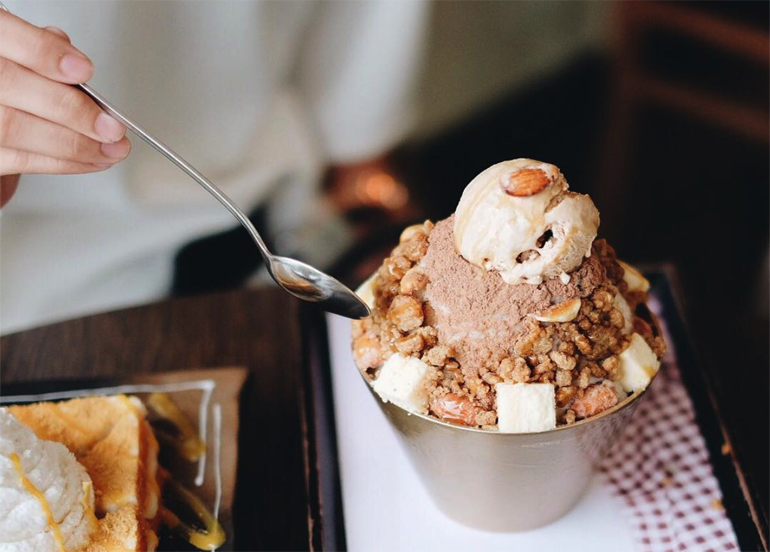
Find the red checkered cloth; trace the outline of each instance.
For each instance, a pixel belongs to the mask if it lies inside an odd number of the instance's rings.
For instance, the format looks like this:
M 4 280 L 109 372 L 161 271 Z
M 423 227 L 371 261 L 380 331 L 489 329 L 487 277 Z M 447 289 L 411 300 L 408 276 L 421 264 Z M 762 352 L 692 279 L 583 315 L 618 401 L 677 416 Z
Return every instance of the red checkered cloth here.
M 631 525 L 638 550 L 645 552 L 716 551 L 738 550 L 737 540 L 731 523 L 722 506 L 720 489 L 710 464 L 705 442 L 695 421 L 693 405 L 681 378 L 671 340 L 667 339 L 669 348 L 660 371 L 638 408 L 623 436 L 602 464 L 602 470 L 610 482 L 615 493 L 624 506 L 624 512 Z

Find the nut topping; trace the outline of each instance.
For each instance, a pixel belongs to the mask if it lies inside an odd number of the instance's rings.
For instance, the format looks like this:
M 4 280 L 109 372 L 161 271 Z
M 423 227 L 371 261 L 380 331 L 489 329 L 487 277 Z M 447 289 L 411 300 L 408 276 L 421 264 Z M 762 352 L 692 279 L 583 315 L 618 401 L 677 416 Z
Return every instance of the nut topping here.
M 422 325 L 424 318 L 422 304 L 412 297 L 402 295 L 398 295 L 393 300 L 387 315 L 389 320 L 401 331 L 405 332 L 416 329 Z
M 571 407 L 578 419 L 590 417 L 602 412 L 616 405 L 619 400 L 617 392 L 613 386 L 601 383 L 597 383 L 585 389 L 584 393 L 573 402 Z
M 510 196 L 519 197 L 527 197 L 535 195 L 539 193 L 549 185 L 551 181 L 547 174 L 542 169 L 534 168 L 524 168 L 504 175 L 501 179 L 501 184 L 504 192 Z
M 469 426 L 475 425 L 476 421 L 476 410 L 468 397 L 459 395 L 454 393 L 450 393 L 440 397 L 435 397 L 431 400 L 430 407 L 434 414 L 439 418 L 448 421 Z
M 574 319 L 579 313 L 581 305 L 581 299 L 576 297 L 558 304 L 534 316 L 535 319 L 542 322 L 568 322 Z
M 408 270 L 403 277 L 400 284 L 400 293 L 404 295 L 412 295 L 416 292 L 423 290 L 427 285 L 429 277 L 423 268 L 415 266 Z

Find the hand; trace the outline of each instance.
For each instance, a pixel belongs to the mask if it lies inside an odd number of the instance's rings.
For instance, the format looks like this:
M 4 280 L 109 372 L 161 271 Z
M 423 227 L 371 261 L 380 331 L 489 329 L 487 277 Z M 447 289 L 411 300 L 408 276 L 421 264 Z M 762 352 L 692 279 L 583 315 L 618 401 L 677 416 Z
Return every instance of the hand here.
M 62 30 L 52 27 L 43 29 L 32 25 L 7 12 L 0 11 L 0 151 L 0 205 L 9 199 L 15 189 L 19 174 L 35 173 L 58 174 L 90 173 L 105 170 L 126 157 L 130 150 L 130 143 L 125 136 L 125 127 L 100 109 L 89 97 L 71 85 L 86 82 L 93 74 L 93 65 L 85 55 L 71 45 L 69 37 Z

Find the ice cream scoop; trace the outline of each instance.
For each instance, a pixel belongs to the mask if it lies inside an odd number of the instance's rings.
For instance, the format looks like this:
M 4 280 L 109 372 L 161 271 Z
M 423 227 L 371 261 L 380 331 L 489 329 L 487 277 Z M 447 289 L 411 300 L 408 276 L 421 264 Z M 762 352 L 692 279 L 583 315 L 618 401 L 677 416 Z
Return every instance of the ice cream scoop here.
M 4 408 L 0 408 L 0 552 L 54 552 L 76 550 L 88 544 L 92 532 L 96 527 L 96 520 L 93 513 L 94 495 L 91 479 L 84 468 L 67 448 L 59 443 L 41 440 Z
M 496 164 L 479 174 L 466 188 L 457 207 L 454 225 L 455 244 L 458 252 L 470 263 L 485 269 L 499 272 L 504 281 L 509 284 L 538 284 L 549 278 L 566 275 L 580 265 L 584 257 L 588 257 L 599 226 L 599 214 L 590 197 L 568 191 L 567 181 L 556 166 L 531 159 L 517 159 Z

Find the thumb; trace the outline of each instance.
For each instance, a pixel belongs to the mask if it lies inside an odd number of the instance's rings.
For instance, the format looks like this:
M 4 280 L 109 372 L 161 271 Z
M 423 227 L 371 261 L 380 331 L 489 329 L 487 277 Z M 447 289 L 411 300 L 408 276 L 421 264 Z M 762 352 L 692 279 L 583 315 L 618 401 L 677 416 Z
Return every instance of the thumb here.
M 18 186 L 20 175 L 16 174 L 14 175 L 8 175 L 0 176 L 0 208 L 2 208 L 11 198 L 14 194 Z

